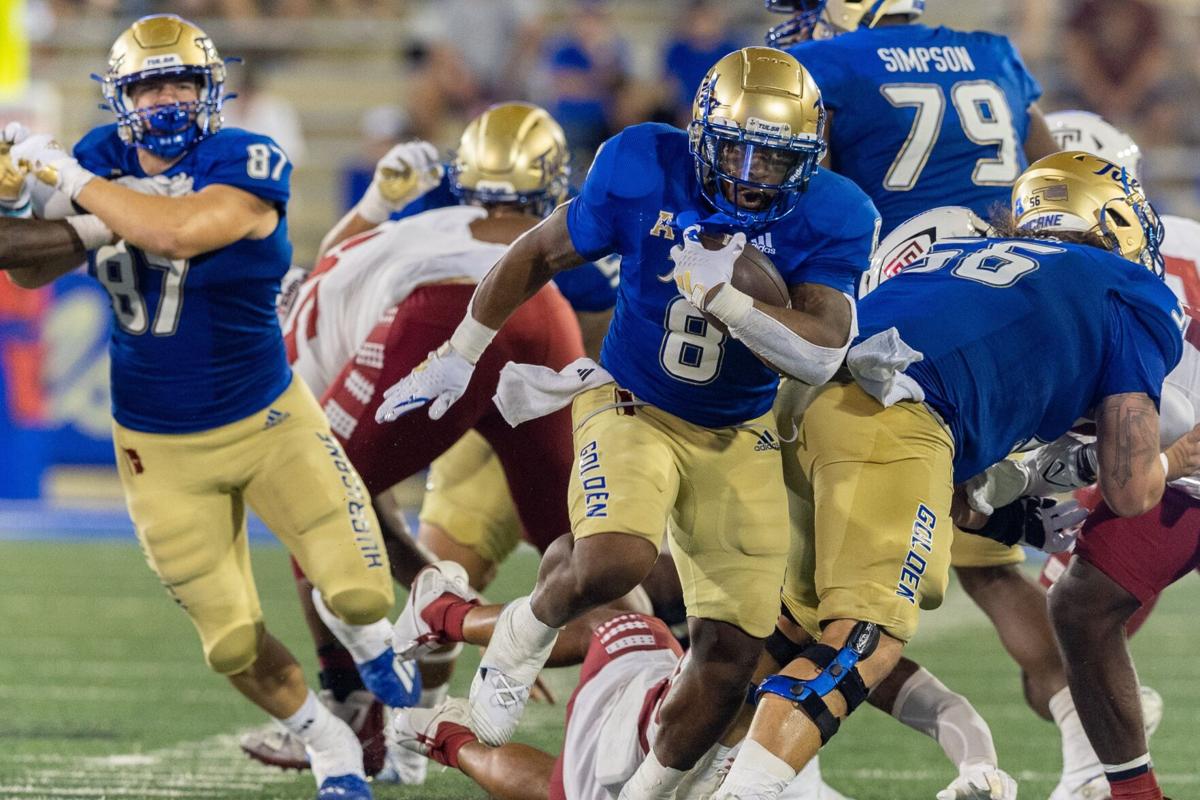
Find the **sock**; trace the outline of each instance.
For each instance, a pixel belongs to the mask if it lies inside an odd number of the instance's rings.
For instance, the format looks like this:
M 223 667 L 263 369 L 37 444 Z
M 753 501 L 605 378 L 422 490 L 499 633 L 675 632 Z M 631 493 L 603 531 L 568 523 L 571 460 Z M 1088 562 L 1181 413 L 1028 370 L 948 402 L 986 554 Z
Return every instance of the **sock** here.
M 527 596 L 514 601 L 514 607 L 511 619 L 512 628 L 530 636 L 530 644 L 536 643 L 536 648 L 540 649 L 550 647 L 558 636 L 560 629 L 551 627 L 538 620 L 531 608 L 531 598 Z
M 1069 776 L 1081 778 L 1095 776 L 1102 772 L 1099 760 L 1086 736 L 1068 688 L 1064 687 L 1049 699 L 1049 709 L 1061 735 L 1064 779 Z
M 714 799 L 751 798 L 758 800 L 777 797 L 795 777 L 797 773 L 792 767 L 753 739 L 745 739 L 730 772 Z
M 319 785 L 328 777 L 351 774 L 365 779 L 362 760 L 362 750 L 356 736 L 347 724 L 335 716 L 319 700 L 313 691 L 309 690 L 306 698 L 300 709 L 289 717 L 276 720 L 279 724 L 303 742 L 309 755 L 312 769 Z
M 445 700 L 448 695 L 448 683 L 435 687 L 431 687 L 423 686 L 419 701 L 418 702 L 418 707 L 427 709 L 435 707 Z
M 448 642 L 463 642 L 463 623 L 468 612 L 474 607 L 479 605 L 479 601 L 475 599 L 466 600 L 454 594 L 447 592 L 427 606 L 421 613 L 421 617 L 442 640 Z
M 1102 765 L 1112 791 L 1112 800 L 1162 800 L 1163 795 L 1155 777 L 1149 753 L 1125 763 L 1117 765 Z
M 936 740 L 952 763 L 960 767 L 967 762 L 980 762 L 997 765 L 997 756 L 990 730 L 987 724 L 965 697 L 950 690 L 925 668 L 919 668 L 900 688 L 891 713 L 899 722 Z
M 374 622 L 363 625 L 356 625 L 346 622 L 338 617 L 327 607 L 319 590 L 315 586 L 312 591 L 312 597 L 315 608 L 324 623 L 349 652 L 356 665 L 372 661 L 392 649 L 392 626 L 385 617 Z
M 684 771 L 663 766 L 652 749 L 646 758 L 622 788 L 618 800 L 672 800 L 676 789 L 688 773 Z
M 317 655 L 320 666 L 319 681 L 322 689 L 329 691 L 338 702 L 344 702 L 351 692 L 366 689 L 349 652 L 339 643 L 332 643 L 318 648 Z

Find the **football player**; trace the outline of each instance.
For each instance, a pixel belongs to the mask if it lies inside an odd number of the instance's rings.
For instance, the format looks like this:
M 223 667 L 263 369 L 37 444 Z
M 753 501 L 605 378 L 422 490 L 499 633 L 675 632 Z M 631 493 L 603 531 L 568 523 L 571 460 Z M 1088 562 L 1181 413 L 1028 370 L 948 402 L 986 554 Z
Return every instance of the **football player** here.
M 388 391 L 379 419 L 404 419 L 429 402 L 429 415 L 437 419 L 474 385 L 472 374 L 510 313 L 557 272 L 615 251 L 623 257 L 616 309 L 601 355 L 604 370 L 573 400 L 575 467 L 570 487 L 571 540 L 544 561 L 534 594 L 507 605 L 471 688 L 471 722 L 483 742 L 503 745 L 516 727 L 531 686 L 563 625 L 585 611 L 625 594 L 648 575 L 667 529 L 691 621 L 692 654 L 662 712 L 663 728 L 652 752 L 624 788 L 622 797 L 669 797 L 738 711 L 765 636 L 773 629 L 786 551 L 786 508 L 770 409 L 778 378 L 756 355 L 811 383 L 824 383 L 839 366 L 854 325 L 853 288 L 870 255 L 878 218 L 864 194 L 840 176 L 819 169 L 823 115 L 817 87 L 796 60 L 776 49 L 747 47 L 716 62 L 697 94 L 689 133 L 657 123 L 631 126 L 602 146 L 579 195 L 514 245 L 481 284 L 455 334 L 419 368 Z M 730 286 L 730 274 L 749 236 L 771 257 L 790 289 L 794 309 L 769 307 Z M 724 247 L 710 252 L 697 234 L 700 219 L 709 231 L 734 232 Z M 705 312 L 726 323 L 728 336 L 713 327 Z
M 359 743 L 350 729 L 316 700 L 292 654 L 266 631 L 249 564 L 244 508 L 248 503 L 286 545 L 318 588 L 317 599 L 352 639 L 354 656 L 371 690 L 393 705 L 412 704 L 416 695 L 411 670 L 394 670 L 387 613 L 394 600 L 387 555 L 364 487 L 311 393 L 288 367 L 273 303 L 291 254 L 285 219 L 290 167 L 285 153 L 267 137 L 220 126 L 225 63 L 204 31 L 172 14 L 138 19 L 114 44 L 101 85 L 116 122 L 90 131 L 69 155 L 43 134 L 14 143 L 9 156 L 99 222 L 69 241 L 110 294 L 116 323 L 111 346 L 114 432 L 117 462 L 131 516 L 148 562 L 198 630 L 207 664 L 307 745 L 321 797 L 369 798 Z M 185 180 L 191 190 L 173 197 L 141 194 L 113 180 L 128 175 Z M 21 286 L 41 285 L 70 269 L 70 258 L 53 256 L 12 275 Z M 57 236 L 81 229 L 60 223 L 28 221 L 30 236 Z
M 1194 475 L 1171 482 L 1156 510 L 1135 518 L 1118 517 L 1092 492 L 1091 505 L 1100 505 L 1086 523 L 1075 551 L 1049 560 L 1043 570 L 1043 584 L 1054 585 L 1049 606 L 1067 671 L 1062 684 L 1071 683 L 1059 702 L 1078 715 L 1080 761 L 1089 768 L 1089 783 L 1102 792 L 1106 776 L 1113 798 L 1162 798 L 1148 754 L 1148 739 L 1161 717 L 1162 701 L 1153 690 L 1139 686 L 1124 638 L 1138 630 L 1163 589 L 1200 566 L 1200 485 Z M 1200 422 L 1200 351 L 1194 331 L 1195 307 L 1200 300 L 1200 222 L 1164 214 L 1162 249 L 1168 282 L 1190 316 L 1180 364 L 1167 376 L 1163 389 L 1161 439 L 1167 445 Z M 1069 434 L 1022 461 L 1019 488 L 1010 491 L 1061 492 L 1090 484 L 1096 479 L 1095 445 Z M 1086 149 L 1122 166 L 1135 177 L 1141 168 L 1141 153 L 1135 141 L 1093 113 L 1067 110 L 1046 116 L 1054 136 L 1062 146 Z
M 1058 150 L 1036 104 L 1042 90 L 1006 37 L 984 32 L 960 32 L 943 27 L 931 28 L 917 22 L 926 5 L 925 0 L 766 0 L 767 9 L 795 16 L 769 30 L 767 44 L 785 47 L 813 74 L 828 109 L 829 162 L 833 169 L 849 177 L 870 196 L 882 216 L 884 235 L 915 214 L 946 204 L 946 197 L 986 218 L 994 204 L 1006 205 L 1010 186 L 1030 161 Z
M 835 383 L 821 390 L 801 420 L 798 455 L 817 512 L 811 534 L 793 545 L 783 599 L 791 615 L 818 643 L 758 688 L 759 703 L 748 738 L 717 798 L 773 798 L 892 668 L 915 629 L 920 608 L 937 608 L 947 581 L 950 556 L 950 517 L 954 487 L 1006 456 L 1016 441 L 1056 438 L 1087 413 L 1097 418 L 1101 490 L 1114 513 L 1132 518 L 1159 503 L 1166 482 L 1200 467 L 1200 444 L 1186 439 L 1160 452 L 1157 403 L 1165 376 L 1181 357 L 1183 313 L 1162 279 L 1159 222 L 1134 180 L 1119 166 L 1079 151 L 1048 156 L 1032 165 L 1014 184 L 1011 220 L 997 220 L 998 238 L 944 242 L 861 301 L 860 334 L 846 359 L 853 382 Z M 1021 343 L 1052 340 L 1064 345 L 1030 363 Z M 971 308 L 972 314 L 929 314 L 929 308 Z

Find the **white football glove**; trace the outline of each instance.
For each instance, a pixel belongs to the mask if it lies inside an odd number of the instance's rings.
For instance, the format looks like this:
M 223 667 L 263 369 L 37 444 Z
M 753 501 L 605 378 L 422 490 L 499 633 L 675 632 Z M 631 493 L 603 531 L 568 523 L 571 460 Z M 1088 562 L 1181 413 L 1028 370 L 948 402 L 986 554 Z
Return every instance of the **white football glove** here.
M 13 146 L 11 154 L 20 166 L 25 167 L 43 183 L 64 193 L 74 201 L 85 185 L 97 176 L 85 169 L 48 134 L 32 134 Z
M 371 223 L 381 223 L 393 213 L 437 186 L 442 179 L 442 166 L 439 161 L 437 148 L 428 142 L 417 140 L 396 145 L 377 163 L 373 179 L 365 194 L 356 207 L 357 214 Z
M 998 508 L 1008 505 L 1027 493 L 1030 477 L 1028 469 L 1020 462 L 1009 459 L 1003 459 L 970 479 L 964 485 L 965 495 L 969 506 L 979 513 L 990 515 Z
M 190 194 L 193 190 L 194 177 L 182 173 L 171 177 L 160 175 L 139 178 L 132 176 L 123 176 L 115 179 L 115 183 L 126 187 L 143 194 L 167 197 L 178 197 Z
M 29 129 L 17 122 L 10 122 L 0 132 L 0 216 L 19 217 L 28 217 L 31 212 L 31 200 L 30 183 L 27 170 L 20 167 L 11 153 L 13 146 L 23 141 L 29 134 Z
M 1030 479 L 1022 494 L 1043 495 L 1065 493 L 1095 483 L 1097 474 L 1097 458 L 1095 445 L 1069 433 L 1031 453 L 1020 463 Z
M 945 789 L 937 793 L 936 800 L 1017 800 L 1017 783 L 1012 777 L 994 765 L 980 762 L 961 765 L 959 776 Z
M 429 417 L 434 420 L 440 419 L 452 405 L 465 393 L 475 366 L 454 349 L 446 342 L 410 373 L 384 392 L 384 399 L 376 411 L 375 420 L 380 423 L 394 421 L 399 417 L 430 402 Z
M 720 284 L 728 286 L 732 278 L 735 263 L 742 253 L 746 244 L 746 235 L 739 231 L 719 250 L 707 250 L 700 239 L 700 226 L 694 225 L 683 230 L 683 242 L 670 250 L 670 257 L 675 265 L 673 273 L 677 289 L 696 308 L 703 311 L 708 304 L 707 295 L 710 290 Z

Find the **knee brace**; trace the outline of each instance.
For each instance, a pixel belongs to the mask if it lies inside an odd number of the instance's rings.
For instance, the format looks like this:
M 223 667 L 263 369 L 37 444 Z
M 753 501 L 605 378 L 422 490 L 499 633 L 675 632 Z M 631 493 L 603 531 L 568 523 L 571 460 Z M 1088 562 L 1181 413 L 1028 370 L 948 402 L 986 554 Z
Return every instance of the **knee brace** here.
M 840 728 L 840 721 L 829 709 L 823 698 L 835 689 L 840 692 L 847 706 L 847 715 L 855 710 L 867 697 L 869 691 L 857 669 L 857 663 L 873 653 L 879 641 L 879 627 L 873 623 L 859 621 L 852 630 L 846 644 L 840 650 L 824 644 L 813 644 L 798 655 L 813 662 L 821 671 L 817 676 L 806 680 L 778 674 L 770 676 L 761 683 L 756 692 L 756 701 L 764 694 L 773 694 L 793 702 L 817 727 L 824 745 Z
M 262 630 L 260 624 L 248 624 L 238 626 L 226 632 L 210 646 L 206 648 L 205 657 L 207 664 L 213 671 L 223 675 L 232 675 L 245 671 L 257 660 Z
M 331 596 L 325 596 L 326 603 L 331 611 L 344 621 L 353 625 L 366 625 L 384 618 L 391 607 L 394 599 L 389 582 L 386 592 L 368 588 L 345 589 Z

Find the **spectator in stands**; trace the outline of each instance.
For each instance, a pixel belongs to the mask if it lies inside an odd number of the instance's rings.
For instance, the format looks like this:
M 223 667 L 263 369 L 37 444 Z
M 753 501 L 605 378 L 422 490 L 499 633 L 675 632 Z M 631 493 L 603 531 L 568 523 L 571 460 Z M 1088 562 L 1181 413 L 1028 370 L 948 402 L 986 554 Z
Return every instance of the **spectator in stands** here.
M 240 71 L 240 78 L 235 85 L 236 97 L 224 107 L 225 125 L 237 127 L 269 136 L 283 149 L 295 168 L 303 163 L 307 153 L 300 116 L 290 100 L 264 87 L 262 68 L 266 60 L 264 56 L 247 54 Z
M 407 83 L 408 94 L 406 106 L 409 114 L 412 133 L 415 137 L 440 145 L 449 145 L 455 140 L 469 118 L 479 112 L 487 102 L 479 80 L 460 50 L 450 40 L 428 39 L 414 42 L 404 52 L 407 67 L 412 71 Z
M 728 36 L 729 20 L 721 4 L 712 0 L 691 0 L 683 10 L 676 30 L 667 41 L 664 68 L 664 74 L 674 93 L 669 100 L 678 124 L 684 125 L 691 117 L 692 100 L 707 70 L 724 55 L 740 47 L 741 43 Z
M 549 42 L 544 52 L 542 69 L 548 73 L 550 86 L 546 106 L 565 131 L 574 153 L 578 150 L 592 152 L 614 131 L 612 101 L 622 90 L 629 77 L 629 46 L 613 26 L 608 0 L 576 0 L 568 20 L 565 33 Z

